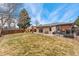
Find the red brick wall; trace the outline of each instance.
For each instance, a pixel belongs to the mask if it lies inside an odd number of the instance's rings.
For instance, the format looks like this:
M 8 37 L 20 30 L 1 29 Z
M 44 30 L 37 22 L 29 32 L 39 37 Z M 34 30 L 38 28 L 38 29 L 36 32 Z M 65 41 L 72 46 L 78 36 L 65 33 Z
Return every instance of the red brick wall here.
M 65 31 L 73 27 L 73 25 L 63 25 L 59 26 L 59 27 L 61 31 Z

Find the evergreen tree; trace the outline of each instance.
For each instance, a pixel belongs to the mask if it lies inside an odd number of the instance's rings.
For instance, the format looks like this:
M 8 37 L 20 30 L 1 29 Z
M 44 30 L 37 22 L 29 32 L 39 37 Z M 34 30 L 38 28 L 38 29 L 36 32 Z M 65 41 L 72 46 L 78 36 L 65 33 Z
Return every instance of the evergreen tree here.
M 30 21 L 31 23 L 30 18 L 26 10 L 27 9 L 22 9 L 20 13 L 19 23 L 18 24 L 19 28 L 23 28 L 24 29 L 30 26 L 30 24 L 31 26 Z

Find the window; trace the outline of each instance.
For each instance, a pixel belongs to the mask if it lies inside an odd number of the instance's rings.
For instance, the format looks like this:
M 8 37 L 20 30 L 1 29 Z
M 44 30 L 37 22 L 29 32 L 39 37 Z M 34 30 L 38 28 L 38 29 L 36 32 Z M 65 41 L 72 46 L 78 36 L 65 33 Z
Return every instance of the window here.
M 41 34 L 43 32 L 43 28 L 40 28 L 39 31 Z
M 52 31 L 50 26 L 49 29 L 51 31 Z
M 60 30 L 59 27 L 60 26 L 56 26 L 58 32 Z

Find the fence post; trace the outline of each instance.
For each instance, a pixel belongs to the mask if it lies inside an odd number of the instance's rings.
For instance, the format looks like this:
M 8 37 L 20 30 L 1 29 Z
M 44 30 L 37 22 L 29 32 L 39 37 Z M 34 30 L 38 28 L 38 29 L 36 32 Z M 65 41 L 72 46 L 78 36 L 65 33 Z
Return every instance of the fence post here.
M 77 36 L 75 32 L 74 34 L 74 39 L 78 40 L 77 39 Z
M 0 38 L 2 35 L 2 30 L 0 28 Z

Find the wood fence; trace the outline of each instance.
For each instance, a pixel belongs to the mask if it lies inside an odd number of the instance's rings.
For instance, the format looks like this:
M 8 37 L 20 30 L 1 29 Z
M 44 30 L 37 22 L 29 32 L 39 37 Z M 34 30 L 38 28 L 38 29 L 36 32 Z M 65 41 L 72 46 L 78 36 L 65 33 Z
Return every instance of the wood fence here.
M 21 33 L 25 31 L 26 30 L 20 29 L 17 29 L 13 30 L 3 30 L 1 31 L 1 35 L 12 34 L 17 33 Z

